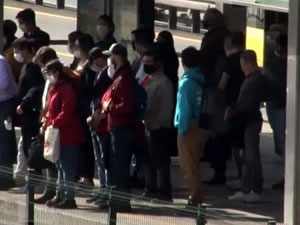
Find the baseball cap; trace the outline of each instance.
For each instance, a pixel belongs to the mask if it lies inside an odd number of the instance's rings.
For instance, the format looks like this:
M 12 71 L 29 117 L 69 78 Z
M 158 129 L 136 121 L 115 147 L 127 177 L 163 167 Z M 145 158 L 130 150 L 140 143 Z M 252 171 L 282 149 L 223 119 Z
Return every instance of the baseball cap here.
M 127 58 L 128 54 L 127 50 L 123 45 L 115 43 L 116 44 L 112 44 L 110 48 L 108 49 L 110 50 L 104 51 L 103 50 L 103 54 L 106 55 L 111 55 L 113 54 L 122 56 Z

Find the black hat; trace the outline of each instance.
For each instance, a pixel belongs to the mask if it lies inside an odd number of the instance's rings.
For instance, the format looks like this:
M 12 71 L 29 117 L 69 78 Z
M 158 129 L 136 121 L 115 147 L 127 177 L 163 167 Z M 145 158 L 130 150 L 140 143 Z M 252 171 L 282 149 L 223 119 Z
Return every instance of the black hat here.
M 106 55 L 111 55 L 113 54 L 121 56 L 127 58 L 128 54 L 127 50 L 123 45 L 119 44 L 116 44 L 116 43 L 112 45 L 111 46 L 108 51 L 103 51 L 103 54 Z

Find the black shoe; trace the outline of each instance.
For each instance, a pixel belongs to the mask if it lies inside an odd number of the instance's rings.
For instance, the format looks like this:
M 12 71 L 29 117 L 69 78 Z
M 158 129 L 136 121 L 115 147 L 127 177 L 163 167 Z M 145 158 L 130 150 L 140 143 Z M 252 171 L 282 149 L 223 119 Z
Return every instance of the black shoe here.
M 273 185 L 272 184 L 272 189 L 275 190 L 284 190 L 285 180 L 283 179 L 282 181 Z
M 74 199 L 70 200 L 64 199 L 66 200 L 64 200 L 59 203 L 54 205 L 53 207 L 59 209 L 77 209 L 77 205 L 75 200 Z
M 226 183 L 226 178 L 214 178 L 208 181 L 204 181 L 203 183 L 205 184 L 212 185 L 225 185 Z
M 46 202 L 46 205 L 49 207 L 53 207 L 63 201 L 62 200 L 60 197 L 56 196 L 54 198 Z
M 44 204 L 48 202 L 50 200 L 54 198 L 56 194 L 55 191 L 46 191 L 48 192 L 44 192 L 46 193 L 41 196 L 41 197 L 34 200 L 34 203 L 39 204 Z
M 196 200 L 191 197 L 193 196 L 189 196 L 188 203 L 186 206 L 186 208 L 195 208 L 202 204 L 202 201 L 196 201 Z
M 94 196 L 93 196 L 87 199 L 86 202 L 86 203 L 90 204 L 96 202 L 100 197 L 96 195 Z

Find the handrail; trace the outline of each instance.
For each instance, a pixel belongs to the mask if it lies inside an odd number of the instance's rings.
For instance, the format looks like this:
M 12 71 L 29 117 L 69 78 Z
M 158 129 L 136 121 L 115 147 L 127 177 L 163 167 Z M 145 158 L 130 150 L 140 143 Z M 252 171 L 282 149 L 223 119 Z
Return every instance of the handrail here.
M 161 5 L 170 6 L 180 8 L 190 9 L 199 10 L 205 10 L 212 5 L 213 5 L 213 3 L 201 2 L 194 1 L 188 0 L 155 0 L 155 3 Z

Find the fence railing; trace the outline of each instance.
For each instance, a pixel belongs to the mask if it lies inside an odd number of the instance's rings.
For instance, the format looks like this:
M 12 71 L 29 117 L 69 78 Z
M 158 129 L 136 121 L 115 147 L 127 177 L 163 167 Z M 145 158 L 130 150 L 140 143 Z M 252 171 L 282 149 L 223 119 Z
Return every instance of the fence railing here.
M 56 4 L 55 5 L 57 9 L 64 9 L 65 7 L 65 0 L 56 0 Z M 37 5 L 44 5 L 44 1 L 42 0 L 34 0 L 33 2 Z M 23 0 L 14 0 L 16 1 L 23 2 Z
M 0 224 L 5 220 L 4 224 L 29 225 L 39 224 L 43 225 L 58 224 L 62 225 L 66 224 L 79 225 L 83 224 L 88 225 L 95 225 L 99 224 L 110 225 L 178 225 L 182 224 L 189 225 L 231 225 L 235 224 L 244 225 L 253 225 L 257 224 L 266 225 L 277 225 L 275 221 L 257 223 L 245 218 L 239 218 L 221 213 L 217 210 L 208 209 L 204 204 L 197 207 L 187 207 L 181 203 L 174 203 L 155 200 L 131 194 L 119 192 L 112 188 L 105 190 L 99 194 L 106 199 L 108 208 L 100 210 L 92 206 L 87 206 L 84 202 L 83 196 L 90 196 L 95 194 L 95 190 L 91 189 L 84 185 L 77 189 L 77 197 L 76 199 L 79 203 L 81 209 L 71 210 L 65 210 L 49 208 L 39 205 L 35 205 L 34 201 L 35 187 L 46 181 L 40 175 L 36 174 L 33 170 L 29 170 L 27 182 L 27 187 L 26 198 L 20 196 L 16 197 L 17 206 L 12 204 L 14 198 L 12 194 L 7 193 L 7 205 L 1 193 L 0 198 L 0 215 L 1 219 Z M 4 167 L 0 167 L 0 179 L 6 179 L 12 175 L 12 170 Z M 118 206 L 129 201 L 131 203 L 132 211 L 120 211 Z M 48 187 L 57 187 L 56 182 L 47 182 Z M 68 190 L 75 183 L 63 185 L 63 189 Z

